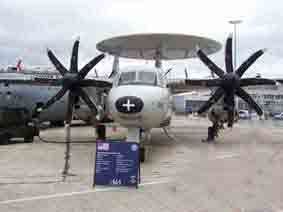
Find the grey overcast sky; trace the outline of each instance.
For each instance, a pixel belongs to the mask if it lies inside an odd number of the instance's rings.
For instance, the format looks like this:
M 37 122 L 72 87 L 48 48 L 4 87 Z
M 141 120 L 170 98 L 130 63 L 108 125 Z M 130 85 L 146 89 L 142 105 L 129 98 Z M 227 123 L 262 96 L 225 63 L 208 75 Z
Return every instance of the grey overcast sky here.
M 244 22 L 238 26 L 238 65 L 255 51 L 262 48 L 269 49 L 251 68 L 245 76 L 254 76 L 259 73 L 266 77 L 283 77 L 283 2 L 279 0 L 219 0 L 215 1 L 207 0 L 177 0 L 173 1 L 153 0 L 46 0 L 0 0 L 0 66 L 16 63 L 17 58 L 23 58 L 25 65 L 50 65 L 46 53 L 46 46 L 52 49 L 64 64 L 68 64 L 71 48 L 74 40 L 77 36 L 81 36 L 80 61 L 81 65 L 97 54 L 96 43 L 102 40 L 114 36 L 135 33 L 179 33 L 203 36 L 217 40 L 224 45 L 227 35 L 233 31 L 233 26 L 228 24 L 228 20 L 240 19 Z M 210 73 L 205 66 L 197 59 L 175 61 L 164 64 L 165 68 L 173 66 L 176 76 L 183 76 L 183 67 L 188 67 L 192 77 L 201 77 L 206 76 Z M 100 75 L 109 73 L 114 59 L 109 56 L 98 66 Z M 223 50 L 210 57 L 222 68 L 224 64 Z M 122 65 L 135 62 L 126 60 Z

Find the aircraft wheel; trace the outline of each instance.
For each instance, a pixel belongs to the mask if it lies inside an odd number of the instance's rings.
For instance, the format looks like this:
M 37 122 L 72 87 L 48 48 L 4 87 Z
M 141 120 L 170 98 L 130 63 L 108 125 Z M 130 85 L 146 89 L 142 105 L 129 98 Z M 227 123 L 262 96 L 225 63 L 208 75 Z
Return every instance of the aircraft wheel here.
M 2 134 L 0 137 L 0 144 L 5 145 L 9 144 L 10 138 L 9 134 Z
M 52 121 L 50 122 L 51 126 L 56 127 L 64 127 L 64 121 Z
M 34 136 L 27 136 L 25 137 L 24 138 L 24 142 L 27 143 L 32 143 L 34 140 Z
M 96 126 L 96 129 L 97 139 L 101 140 L 105 140 L 106 138 L 106 129 L 105 125 L 101 124 L 100 124 Z

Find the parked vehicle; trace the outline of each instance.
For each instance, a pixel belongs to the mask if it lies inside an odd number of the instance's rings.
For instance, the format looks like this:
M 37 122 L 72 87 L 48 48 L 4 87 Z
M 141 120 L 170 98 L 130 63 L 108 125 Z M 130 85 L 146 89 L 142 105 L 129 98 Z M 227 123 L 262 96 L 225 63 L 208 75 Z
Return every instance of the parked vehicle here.
M 239 110 L 238 114 L 240 119 L 250 119 L 251 117 L 248 110 Z
M 33 140 L 34 136 L 38 136 L 39 132 L 39 131 L 35 126 L 29 125 L 28 116 L 29 118 L 28 110 L 24 108 L 1 108 L 0 111 L 0 144 L 8 144 L 10 139 L 13 138 L 24 138 L 25 143 L 26 142 L 33 142 Z
M 276 113 L 273 117 L 273 119 L 279 120 L 283 120 L 283 112 L 280 112 L 282 113 L 277 114 Z

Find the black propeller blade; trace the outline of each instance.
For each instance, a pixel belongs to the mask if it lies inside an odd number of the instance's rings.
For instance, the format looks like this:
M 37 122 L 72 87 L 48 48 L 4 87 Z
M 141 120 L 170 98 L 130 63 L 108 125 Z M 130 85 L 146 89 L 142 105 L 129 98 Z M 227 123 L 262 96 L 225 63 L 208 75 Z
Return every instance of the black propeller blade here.
M 209 100 L 204 103 L 198 111 L 199 114 L 204 112 L 206 111 L 215 103 L 221 98 L 224 93 L 224 91 L 220 86 L 215 92 L 209 99 Z
M 232 34 L 230 34 L 228 38 L 227 38 L 225 50 L 225 62 L 226 72 L 229 73 L 233 72 L 233 61 L 232 44 Z
M 44 106 L 43 104 L 43 109 L 45 109 L 49 107 L 54 104 L 54 103 L 60 99 L 65 95 L 68 90 L 68 88 L 66 87 L 62 87 L 56 95 L 55 95 L 46 102 Z
M 257 114 L 261 116 L 262 114 L 263 116 L 263 112 L 262 110 L 258 105 L 245 90 L 241 88 L 239 88 L 236 93 L 236 94 L 249 104 L 251 107 L 252 108 L 257 112 Z
M 79 43 L 79 39 L 77 39 L 74 43 L 72 53 L 70 64 L 70 72 L 73 73 L 77 73 L 78 71 L 78 53 Z
M 60 73 L 63 77 L 68 71 L 67 70 L 60 62 L 53 53 L 50 49 L 47 49 L 47 54 L 50 60 L 55 67 Z
M 263 49 L 259 50 L 253 54 L 243 63 L 242 64 L 236 71 L 236 72 L 239 77 L 241 77 L 250 66 L 262 55 L 263 55 L 266 50 L 267 49 Z
M 80 78 L 83 79 L 86 77 L 86 76 L 96 64 L 97 64 L 106 56 L 103 54 L 101 54 L 91 60 L 90 62 L 83 67 L 79 73 Z
M 219 77 L 222 78 L 224 75 L 225 74 L 223 70 L 220 68 L 207 57 L 204 52 L 200 49 L 197 50 L 197 55 L 204 64 L 214 73 Z
M 233 65 L 232 48 L 232 35 L 230 35 L 226 41 L 225 54 L 225 63 L 226 73 L 221 69 L 206 56 L 204 52 L 200 49 L 197 50 L 197 54 L 201 61 L 214 73 L 219 77 L 218 82 L 208 83 L 206 84 L 217 85 L 217 83 L 219 87 L 206 103 L 198 110 L 198 113 L 202 113 L 206 111 L 216 102 L 223 96 L 224 109 L 228 111 L 228 127 L 232 127 L 234 121 L 235 101 L 234 97 L 236 95 L 240 97 L 252 108 L 256 111 L 260 117 L 263 113 L 259 106 L 245 90 L 241 88 L 241 86 L 264 85 L 275 85 L 275 81 L 271 80 L 259 78 L 251 78 L 241 79 L 242 76 L 249 67 L 263 54 L 265 50 L 260 50 L 251 55 L 235 72 Z
M 77 88 L 77 92 L 82 99 L 88 106 L 92 112 L 93 114 L 97 114 L 98 112 L 97 105 L 94 104 L 85 91 L 81 88 Z

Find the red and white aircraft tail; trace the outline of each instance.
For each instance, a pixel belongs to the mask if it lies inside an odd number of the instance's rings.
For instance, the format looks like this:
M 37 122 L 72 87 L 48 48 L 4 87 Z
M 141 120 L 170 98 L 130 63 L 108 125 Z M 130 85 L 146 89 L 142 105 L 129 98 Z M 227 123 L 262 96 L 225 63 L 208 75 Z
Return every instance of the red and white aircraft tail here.
M 16 68 L 17 73 L 18 72 L 22 72 L 23 68 L 24 68 L 23 64 L 22 59 L 20 59 L 17 61 Z

